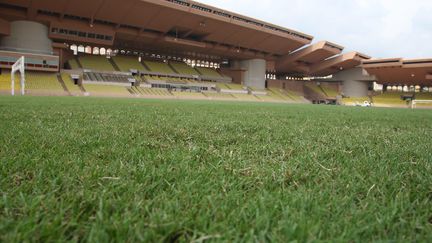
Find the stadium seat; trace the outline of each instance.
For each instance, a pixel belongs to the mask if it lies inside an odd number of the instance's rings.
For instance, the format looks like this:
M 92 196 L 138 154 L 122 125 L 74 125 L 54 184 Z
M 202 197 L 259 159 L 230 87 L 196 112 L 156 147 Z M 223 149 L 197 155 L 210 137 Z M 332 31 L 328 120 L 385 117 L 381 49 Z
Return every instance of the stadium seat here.
M 172 95 L 169 91 L 165 89 L 161 89 L 145 88 L 139 87 L 139 88 L 141 92 L 144 96 L 172 96 Z
M 269 95 L 256 95 L 257 99 L 262 100 L 260 101 L 271 102 L 278 102 L 283 101 L 280 98 Z
M 339 94 L 336 88 L 336 87 L 331 86 L 327 85 L 322 85 L 320 86 L 322 90 L 326 95 L 328 97 L 336 98 Z
M 233 90 L 244 90 L 244 86 L 239 84 L 229 83 L 224 84 L 230 89 Z
M 65 90 L 63 88 L 58 79 L 57 74 L 53 73 L 33 72 L 26 72 L 26 87 L 25 87 L 29 92 L 30 93 L 39 93 L 49 95 L 64 95 Z
M 375 105 L 392 106 L 406 106 L 407 104 L 407 102 L 401 99 L 401 96 L 405 93 L 401 92 L 395 92 L 389 91 L 381 94 L 377 95 L 372 98 Z
M 81 90 L 78 85 L 75 85 L 74 82 L 71 77 L 70 74 L 66 73 L 61 73 L 61 76 L 64 83 L 69 92 L 73 95 L 78 95 L 82 94 Z
M 206 96 L 199 92 L 189 92 L 173 91 L 172 94 L 177 97 L 179 98 L 190 99 L 206 99 Z
M 83 75 L 83 79 L 86 81 L 99 82 L 103 83 L 104 82 L 113 82 L 117 83 L 128 84 L 130 83 L 129 79 L 135 78 L 131 75 L 127 75 L 121 74 L 116 73 L 116 74 L 105 73 L 89 72 L 85 72 Z
M 97 84 L 87 84 L 83 85 L 85 89 L 90 95 L 99 96 L 111 96 L 130 97 L 131 95 L 127 89 L 126 87 L 113 85 Z
M 187 75 L 199 75 L 199 74 L 195 69 L 183 62 L 170 62 L 171 67 L 178 73 L 180 74 Z
M 174 70 L 166 63 L 162 62 L 152 61 L 145 60 L 144 63 L 150 70 L 148 71 L 150 71 L 163 74 L 175 74 Z
M 277 99 L 280 99 L 286 101 L 291 101 L 293 100 L 282 91 L 278 89 L 274 88 L 269 88 L 268 90 L 268 94 L 273 97 Z
M 87 55 L 79 57 L 80 62 L 85 70 L 86 69 L 101 71 L 116 71 L 112 65 L 109 61 L 105 56 Z
M 71 69 L 80 69 L 79 65 L 75 59 L 70 59 L 68 62 L 69 65 Z
M 247 94 L 233 94 L 231 95 L 241 101 L 259 101 L 259 100 L 256 96 Z
M 343 105 L 352 106 L 362 105 L 366 101 L 370 103 L 370 98 L 368 97 L 361 97 L 351 98 L 345 97 L 347 98 L 342 98 L 342 103 Z
M 116 56 L 111 58 L 113 59 L 113 60 L 122 72 L 128 72 L 132 69 L 140 71 L 149 71 L 139 62 L 137 57 L 121 56 Z
M 269 88 L 268 91 L 269 91 L 269 95 L 280 98 L 286 101 L 295 102 L 303 102 L 304 100 L 304 98 L 300 95 L 292 91 L 279 89 L 275 88 Z
M 236 98 L 230 94 L 223 93 L 211 92 L 207 92 L 203 93 L 205 96 L 211 99 L 220 100 L 236 100 Z
M 318 86 L 316 83 L 312 82 L 306 82 L 305 85 L 305 87 L 309 88 L 309 90 L 310 90 L 316 94 L 323 97 L 327 97 L 327 94 L 323 91 L 322 87 Z
M 3 93 L 7 92 L 7 93 L 11 92 L 11 77 L 10 72 L 4 72 L 4 73 L 0 75 L 0 91 L 4 92 Z M 19 74 L 15 74 L 15 92 L 18 92 L 20 89 L 21 88 L 20 83 L 20 78 Z
M 219 78 L 223 78 L 223 76 L 216 70 L 212 68 L 199 67 L 195 67 L 195 68 L 198 72 L 204 76 L 209 77 Z
M 428 92 L 424 92 L 420 93 L 417 93 L 415 94 L 415 98 L 418 100 L 432 100 L 432 93 Z

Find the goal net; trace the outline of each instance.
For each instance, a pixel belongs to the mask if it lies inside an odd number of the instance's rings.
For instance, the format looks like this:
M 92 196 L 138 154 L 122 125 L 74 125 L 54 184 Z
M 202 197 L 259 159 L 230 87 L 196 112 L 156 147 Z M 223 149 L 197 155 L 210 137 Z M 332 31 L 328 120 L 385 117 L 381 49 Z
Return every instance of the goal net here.
M 11 75 L 11 95 L 14 96 L 15 94 L 15 74 L 16 72 L 20 72 L 20 81 L 21 91 L 21 95 L 24 95 L 25 93 L 25 58 L 23 55 L 22 57 L 18 59 L 16 63 L 12 66 Z

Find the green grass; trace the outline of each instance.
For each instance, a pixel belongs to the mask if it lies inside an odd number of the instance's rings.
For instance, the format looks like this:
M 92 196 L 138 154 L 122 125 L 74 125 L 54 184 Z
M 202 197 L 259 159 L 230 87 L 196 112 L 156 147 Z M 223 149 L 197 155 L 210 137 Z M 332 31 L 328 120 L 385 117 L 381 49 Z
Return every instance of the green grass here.
M 285 242 L 290 241 L 383 242 L 432 242 L 432 110 L 390 109 L 250 103 L 172 101 L 60 97 L 0 97 L 0 242 L 53 241 L 127 242 L 142 241 L 220 241 L 233 242 L 268 241 Z

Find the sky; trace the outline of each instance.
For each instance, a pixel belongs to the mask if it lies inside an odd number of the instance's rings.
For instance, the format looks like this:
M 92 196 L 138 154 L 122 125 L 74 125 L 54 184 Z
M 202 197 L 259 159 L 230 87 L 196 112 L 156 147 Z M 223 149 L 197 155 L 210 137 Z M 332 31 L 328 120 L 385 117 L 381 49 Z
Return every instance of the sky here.
M 397 57 L 410 58 L 432 58 L 432 0 L 197 0 L 200 2 L 268 22 L 314 36 L 314 42 L 325 40 L 344 46 L 346 51 L 357 51 L 376 58 L 393 58 Z

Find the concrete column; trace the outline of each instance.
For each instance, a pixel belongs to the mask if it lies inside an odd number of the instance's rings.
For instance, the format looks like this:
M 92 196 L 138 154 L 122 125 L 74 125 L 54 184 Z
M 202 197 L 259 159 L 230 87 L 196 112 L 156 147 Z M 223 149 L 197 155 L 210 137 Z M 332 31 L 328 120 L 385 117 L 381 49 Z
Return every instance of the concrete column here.
M 349 70 L 342 71 L 334 75 L 332 79 L 326 81 L 332 81 L 343 82 L 343 89 L 342 91 L 345 96 L 350 97 L 363 97 L 368 96 L 369 84 L 375 81 L 375 77 L 371 76 L 362 68 L 358 67 L 358 68 L 349 69 Z
M 369 83 L 364 81 L 348 80 L 344 80 L 343 83 L 343 93 L 345 96 L 352 97 L 364 97 L 368 96 L 368 91 Z
M 237 62 L 235 62 L 235 64 L 241 66 L 239 67 L 247 71 L 245 71 L 244 79 L 244 83 L 242 83 L 246 86 L 255 88 L 260 89 L 265 89 L 265 83 L 266 77 L 265 79 L 266 71 L 266 60 L 260 59 L 251 59 L 253 60 L 248 60 Z
M 36 22 L 26 21 L 15 21 L 10 23 L 10 35 L 0 39 L 0 48 L 4 50 L 35 53 L 42 54 L 52 54 L 53 50 L 52 46 L 52 42 L 48 36 L 48 27 L 42 24 Z

